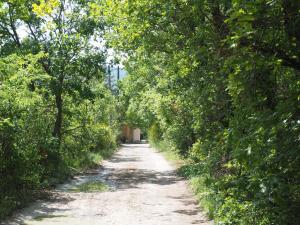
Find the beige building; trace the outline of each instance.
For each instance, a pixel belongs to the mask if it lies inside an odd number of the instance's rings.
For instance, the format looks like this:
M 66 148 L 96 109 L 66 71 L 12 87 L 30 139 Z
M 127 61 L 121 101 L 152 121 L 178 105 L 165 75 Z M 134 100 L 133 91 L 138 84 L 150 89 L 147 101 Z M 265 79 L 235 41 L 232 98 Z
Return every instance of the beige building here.
M 122 129 L 122 141 L 126 143 L 140 143 L 141 141 L 141 130 L 138 128 L 133 128 L 127 125 L 124 125 Z

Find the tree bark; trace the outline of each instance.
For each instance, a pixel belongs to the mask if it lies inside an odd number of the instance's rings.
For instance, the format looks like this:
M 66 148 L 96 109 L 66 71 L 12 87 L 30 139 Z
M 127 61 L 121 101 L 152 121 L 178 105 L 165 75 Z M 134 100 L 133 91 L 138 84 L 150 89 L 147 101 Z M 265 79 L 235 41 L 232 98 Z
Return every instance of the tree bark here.
M 13 38 L 15 42 L 20 49 L 21 45 L 20 39 L 17 32 L 17 27 L 16 29 L 14 18 L 13 20 L 12 5 L 10 4 L 8 4 L 9 8 L 9 16 L 10 24 L 13 34 Z
M 63 114 L 63 100 L 62 93 L 64 77 L 63 75 L 60 75 L 58 81 L 57 85 L 57 89 L 55 93 L 56 108 L 57 110 L 55 123 L 53 131 L 53 137 L 57 138 L 58 140 L 59 145 L 61 144 L 62 136 L 62 132 Z

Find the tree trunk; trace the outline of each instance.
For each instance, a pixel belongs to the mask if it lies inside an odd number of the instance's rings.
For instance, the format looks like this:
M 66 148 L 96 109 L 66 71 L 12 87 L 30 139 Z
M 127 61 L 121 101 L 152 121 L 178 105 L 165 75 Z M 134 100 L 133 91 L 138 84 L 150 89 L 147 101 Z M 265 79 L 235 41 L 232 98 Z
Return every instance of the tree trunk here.
M 55 95 L 56 107 L 57 111 L 56 115 L 56 119 L 53 131 L 53 136 L 58 139 L 59 146 L 61 144 L 62 134 L 63 113 L 63 102 L 62 91 L 63 81 L 64 79 L 62 75 L 59 78 L 57 90 L 56 89 Z

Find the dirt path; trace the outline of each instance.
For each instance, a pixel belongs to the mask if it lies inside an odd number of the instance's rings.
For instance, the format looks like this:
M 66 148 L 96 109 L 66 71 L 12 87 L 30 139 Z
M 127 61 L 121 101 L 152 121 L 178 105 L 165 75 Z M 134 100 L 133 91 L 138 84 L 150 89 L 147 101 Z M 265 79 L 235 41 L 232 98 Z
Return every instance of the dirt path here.
M 30 207 L 17 214 L 9 221 L 4 222 L 5 225 L 14 225 L 18 224 L 29 225 L 121 225 L 186 225 L 197 224 L 208 225 L 212 224 L 200 211 L 197 206 L 197 202 L 193 198 L 189 190 L 185 181 L 175 175 L 175 170 L 160 154 L 155 152 L 147 145 L 125 145 L 112 159 L 104 162 L 102 168 L 89 175 L 76 177 L 74 181 L 69 184 L 62 185 L 55 193 L 59 196 L 51 202 L 38 202 Z M 109 185 L 110 190 L 103 192 L 84 193 L 82 192 L 77 193 L 68 191 L 73 187 L 89 181 L 102 181 Z

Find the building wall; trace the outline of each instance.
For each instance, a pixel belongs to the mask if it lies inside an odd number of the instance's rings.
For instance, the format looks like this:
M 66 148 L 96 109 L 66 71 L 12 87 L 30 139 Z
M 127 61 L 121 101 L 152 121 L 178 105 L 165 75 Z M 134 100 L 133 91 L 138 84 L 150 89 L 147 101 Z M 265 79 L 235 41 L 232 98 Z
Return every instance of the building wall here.
M 140 143 L 141 139 L 141 130 L 138 128 L 137 128 L 133 130 L 133 142 L 136 143 Z
M 123 125 L 122 130 L 122 141 L 126 143 L 139 143 L 141 140 L 141 130 L 138 128 L 132 128 L 127 125 Z

